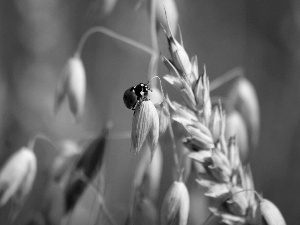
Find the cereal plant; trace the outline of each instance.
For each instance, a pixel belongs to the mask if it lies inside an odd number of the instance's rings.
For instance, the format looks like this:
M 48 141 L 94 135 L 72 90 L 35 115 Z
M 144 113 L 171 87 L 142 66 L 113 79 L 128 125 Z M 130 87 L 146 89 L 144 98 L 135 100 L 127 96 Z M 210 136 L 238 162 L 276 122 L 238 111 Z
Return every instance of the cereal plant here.
M 0 224 L 102 224 L 118 225 L 159 224 L 163 225 L 172 224 L 186 225 L 191 224 L 212 225 L 216 224 L 239 225 L 286 225 L 285 219 L 277 206 L 255 187 L 250 158 L 253 151 L 258 146 L 260 134 L 260 108 L 256 90 L 241 67 L 236 67 L 214 79 L 210 79 L 210 66 L 199 63 L 197 55 L 191 50 L 186 50 L 185 35 L 180 28 L 180 11 L 175 0 L 140 0 L 133 3 L 132 12 L 148 13 L 148 28 L 150 35 L 150 44 L 148 45 L 101 25 L 89 28 L 82 34 L 74 51 L 65 62 L 52 96 L 54 100 L 52 110 L 54 119 L 65 113 L 64 108 L 67 104 L 67 117 L 74 126 L 84 123 L 88 105 L 87 101 L 90 87 L 88 68 L 85 64 L 85 48 L 92 39 L 102 35 L 109 38 L 112 43 L 117 43 L 134 49 L 134 54 L 149 56 L 149 62 L 137 81 L 126 87 L 123 82 L 118 84 L 124 91 L 118 97 L 123 100 L 122 107 L 126 108 L 130 114 L 123 115 L 123 120 L 131 120 L 131 127 L 127 127 L 125 132 L 117 131 L 118 124 L 108 116 L 99 131 L 87 132 L 82 136 L 57 140 L 45 130 L 35 130 L 27 141 L 4 161 L 0 173 L 0 207 L 8 212 Z M 114 193 L 109 187 L 123 185 L 122 181 L 113 183 L 112 170 L 117 161 L 108 151 L 108 147 L 119 141 L 123 141 L 121 151 L 133 157 L 134 165 L 134 173 L 129 177 L 130 189 L 124 187 L 123 193 Z M 32 187 L 39 181 L 40 155 L 50 150 L 54 156 L 43 172 L 43 188 L 41 193 Z M 119 1 L 102 1 L 105 18 L 109 17 Z M 38 207 L 29 211 L 28 199 L 40 196 Z M 127 199 L 125 205 L 119 205 L 113 201 L 114 196 L 121 196 Z M 90 7 L 97 14 L 98 1 L 94 0 Z M 225 87 L 226 95 L 215 95 L 215 91 Z M 99 102 L 110 104 L 103 96 L 95 96 Z M 116 84 L 108 87 L 111 93 L 117 92 Z M 48 146 L 46 151 L 41 148 L 41 144 Z M 158 68 L 164 66 L 164 73 Z M 167 189 L 162 187 L 167 184 Z

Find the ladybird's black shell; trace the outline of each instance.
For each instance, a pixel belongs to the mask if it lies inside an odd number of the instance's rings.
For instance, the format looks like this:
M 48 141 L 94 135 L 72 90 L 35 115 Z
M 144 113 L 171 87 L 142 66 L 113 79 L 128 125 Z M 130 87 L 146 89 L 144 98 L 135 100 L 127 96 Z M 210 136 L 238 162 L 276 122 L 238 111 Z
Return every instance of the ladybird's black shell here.
M 125 105 L 128 109 L 132 109 L 136 103 L 138 99 L 137 100 L 137 96 L 134 91 L 131 91 L 131 89 L 128 89 L 124 92 L 123 99 Z

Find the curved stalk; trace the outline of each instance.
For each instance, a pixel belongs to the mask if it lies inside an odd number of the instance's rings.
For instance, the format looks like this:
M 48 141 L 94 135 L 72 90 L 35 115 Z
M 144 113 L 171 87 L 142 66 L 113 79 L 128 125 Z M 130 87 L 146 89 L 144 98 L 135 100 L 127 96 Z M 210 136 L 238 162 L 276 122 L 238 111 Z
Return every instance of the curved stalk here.
M 152 55 L 149 63 L 148 76 L 149 80 L 152 77 L 157 75 L 158 56 L 159 50 L 157 37 L 156 22 L 156 8 L 157 0 L 151 0 L 151 6 L 150 25 L 151 41 L 152 47 L 155 53 L 155 54 Z
M 157 53 L 153 50 L 147 46 L 137 42 L 129 38 L 119 34 L 107 28 L 99 26 L 95 27 L 90 28 L 88 31 L 87 30 L 81 38 L 78 45 L 74 55 L 80 57 L 83 47 L 87 40 L 92 34 L 97 33 L 101 33 L 106 35 L 123 42 L 128 44 L 149 54 L 152 56 L 157 55 Z
M 59 148 L 56 144 L 51 141 L 47 136 L 42 133 L 38 132 L 40 133 L 37 133 L 30 137 L 29 141 L 28 142 L 27 147 L 33 151 L 36 143 L 38 139 L 41 139 L 46 141 L 51 144 L 54 148 L 56 150 L 60 149 Z
M 243 69 L 239 67 L 237 68 L 235 68 L 224 74 L 214 80 L 210 83 L 210 91 L 216 90 L 218 88 L 230 81 L 241 76 L 243 76 Z
M 173 130 L 171 123 L 171 120 L 169 116 L 169 125 L 168 123 L 169 131 L 172 143 L 173 157 L 174 162 L 176 171 L 177 172 L 177 176 L 176 179 L 181 179 L 181 176 L 180 176 L 182 173 L 180 167 L 179 161 L 179 157 L 177 151 L 176 143 L 175 142 L 175 138 Z
M 161 81 L 160 77 L 156 76 L 152 77 L 148 82 L 148 85 L 154 78 L 158 78 L 160 82 L 160 86 L 163 98 L 164 98 L 164 94 Z

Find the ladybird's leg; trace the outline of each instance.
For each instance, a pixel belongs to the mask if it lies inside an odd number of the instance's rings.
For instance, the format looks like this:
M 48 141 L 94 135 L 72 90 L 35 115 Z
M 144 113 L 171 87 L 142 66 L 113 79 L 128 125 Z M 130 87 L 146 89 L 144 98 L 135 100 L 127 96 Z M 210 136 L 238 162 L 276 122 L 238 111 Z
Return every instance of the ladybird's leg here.
M 135 110 L 137 106 L 138 101 L 133 105 L 132 110 Z
M 137 110 L 140 110 L 141 104 L 143 100 L 138 100 L 135 107 Z
M 139 99 L 138 100 L 136 103 L 135 108 L 139 109 L 141 107 L 141 103 L 146 100 L 149 100 L 147 98 L 143 97 L 142 97 Z
M 145 95 L 142 100 L 143 101 L 147 101 L 151 99 L 148 99 Z

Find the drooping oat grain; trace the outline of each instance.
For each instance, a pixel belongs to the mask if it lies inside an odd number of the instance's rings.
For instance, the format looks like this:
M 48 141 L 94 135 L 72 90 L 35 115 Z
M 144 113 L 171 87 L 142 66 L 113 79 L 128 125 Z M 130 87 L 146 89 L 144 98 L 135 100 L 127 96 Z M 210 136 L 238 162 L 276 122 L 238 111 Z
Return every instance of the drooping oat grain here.
M 157 146 L 159 135 L 159 117 L 157 113 L 157 111 L 154 105 L 151 101 L 142 101 L 138 106 L 135 111 L 133 116 L 131 137 L 133 150 L 134 150 L 135 154 L 139 153 L 142 146 L 145 140 L 147 139 L 150 149 L 152 156 Z

